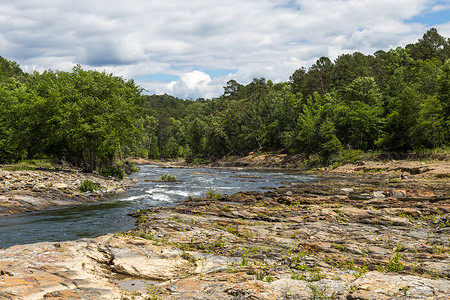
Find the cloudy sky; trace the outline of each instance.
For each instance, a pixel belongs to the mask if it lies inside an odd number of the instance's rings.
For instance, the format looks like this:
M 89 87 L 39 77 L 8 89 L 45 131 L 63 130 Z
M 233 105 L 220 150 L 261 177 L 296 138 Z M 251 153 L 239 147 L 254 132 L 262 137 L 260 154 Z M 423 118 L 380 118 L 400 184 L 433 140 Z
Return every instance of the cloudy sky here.
M 70 71 L 74 65 L 80 64 L 86 69 L 95 69 L 133 79 L 150 94 L 169 94 L 182 98 L 209 98 L 221 95 L 226 81 L 233 79 L 245 85 L 254 78 L 264 77 L 275 82 L 287 81 L 292 73 L 301 66 L 310 67 L 320 56 L 327 56 L 333 60 L 340 54 L 358 51 L 368 54 L 415 42 L 431 27 L 435 27 L 442 36 L 450 37 L 450 1 L 408 0 L 188 0 L 113 0 L 0 0 L 0 56 L 18 62 L 26 72 L 41 71 L 48 69 Z

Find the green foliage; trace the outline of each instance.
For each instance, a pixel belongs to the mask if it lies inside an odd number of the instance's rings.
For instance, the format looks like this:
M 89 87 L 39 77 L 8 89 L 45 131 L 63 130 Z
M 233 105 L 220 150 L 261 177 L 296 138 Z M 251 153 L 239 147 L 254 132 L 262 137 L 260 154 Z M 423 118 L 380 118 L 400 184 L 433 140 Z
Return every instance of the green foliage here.
M 353 273 L 356 278 L 358 278 L 362 276 L 366 273 L 367 273 L 368 269 L 367 266 L 363 265 L 365 266 L 360 267 L 356 267 L 354 273 Z
M 442 62 L 449 58 L 450 54 L 450 44 L 449 40 L 440 35 L 435 28 L 429 29 L 417 43 L 407 45 L 406 49 L 410 50 L 412 57 L 417 60 L 419 59 L 424 60 L 434 58 L 439 58 Z
M 315 267 L 309 270 L 309 278 L 308 280 L 312 282 L 317 281 L 318 281 L 324 278 L 320 271 L 317 267 Z
M 197 264 L 198 259 L 194 256 L 184 251 L 183 251 L 182 255 L 180 256 L 184 259 L 188 261 L 192 264 L 196 266 Z
M 93 182 L 89 180 L 85 180 L 80 184 L 79 189 L 81 192 L 85 192 L 89 191 L 92 192 L 98 188 L 98 186 Z
M 175 182 L 177 181 L 176 177 L 168 174 L 163 174 L 162 176 L 161 174 L 160 180 L 162 181 L 171 182 Z
M 349 163 L 355 162 L 361 160 L 365 155 L 365 153 L 361 150 L 345 150 L 345 149 L 340 152 L 338 159 L 333 163 L 333 167 L 337 167 L 344 164 Z
M 399 261 L 401 257 L 401 254 L 398 252 L 396 252 L 394 256 L 389 260 L 388 264 L 385 269 L 387 273 L 388 272 L 399 272 L 404 269 L 404 264 L 403 264 Z
M 440 35 L 433 27 L 416 43 L 386 51 L 378 51 L 373 55 L 358 53 L 340 55 L 334 61 L 322 56 L 308 69 L 301 67 L 294 72 L 288 82 L 274 83 L 264 78 L 255 78 L 245 86 L 231 79 L 224 88 L 223 96 L 212 99 L 183 100 L 167 95 L 142 96 L 142 89 L 133 82 L 111 74 L 74 67 L 71 72 L 51 71 L 24 73 L 17 63 L 0 58 L 0 163 L 47 157 L 65 160 L 88 171 L 101 170 L 117 161 L 130 156 L 156 159 L 185 157 L 188 162 L 206 162 L 230 155 L 246 155 L 251 152 L 301 153 L 307 156 L 320 157 L 321 162 L 330 163 L 348 151 L 422 151 L 427 148 L 444 148 L 450 146 L 450 52 L 449 39 Z
M 8 152 L 30 158 L 47 156 L 58 158 L 62 158 L 89 171 L 95 170 L 111 163 L 120 153 L 121 149 L 131 149 L 133 144 L 133 138 L 137 133 L 136 118 L 141 99 L 141 89 L 135 86 L 132 81 L 126 81 L 119 77 L 95 71 L 85 71 L 79 66 L 75 66 L 71 73 L 58 71 L 46 71 L 41 74 L 36 72 L 28 76 L 26 83 L 22 84 L 17 83 L 13 86 L 2 83 L 0 89 L 1 106 L 10 112 L 10 116 L 14 123 L 0 119 L 0 123 L 4 123 L 10 129 L 2 135 L 0 130 L 0 145 L 6 141 L 10 144 Z M 3 161 L 9 153 L 1 153 Z M 3 97 L 4 93 L 8 93 L 9 97 Z M 16 158 L 11 155 L 12 160 Z
M 104 176 L 105 177 L 110 177 L 108 176 L 114 177 L 121 180 L 124 178 L 125 172 L 124 170 L 116 166 L 111 166 L 104 168 L 100 171 L 100 175 Z
M 49 170 L 54 169 L 53 165 L 49 159 L 28 159 L 30 160 L 26 160 L 20 161 L 16 163 L 7 165 L 8 166 L 3 167 L 3 169 L 10 171 L 31 170 Z
M 213 199 L 216 200 L 221 198 L 222 196 L 223 195 L 219 192 L 214 191 L 211 187 L 205 194 L 205 198 L 209 199 Z
M 157 286 L 153 286 L 146 282 L 145 282 L 147 286 L 147 299 L 150 300 L 161 300 L 162 298 L 163 297 L 159 296 L 160 292 L 160 290 Z
M 304 280 L 304 281 L 306 280 L 306 276 L 302 274 L 299 274 L 295 272 L 292 272 L 291 277 L 291 279 L 298 280 Z
M 330 298 L 325 295 L 326 288 L 322 289 L 318 286 L 313 285 L 311 284 L 306 285 L 311 289 L 312 295 L 310 299 L 313 300 L 328 299 Z

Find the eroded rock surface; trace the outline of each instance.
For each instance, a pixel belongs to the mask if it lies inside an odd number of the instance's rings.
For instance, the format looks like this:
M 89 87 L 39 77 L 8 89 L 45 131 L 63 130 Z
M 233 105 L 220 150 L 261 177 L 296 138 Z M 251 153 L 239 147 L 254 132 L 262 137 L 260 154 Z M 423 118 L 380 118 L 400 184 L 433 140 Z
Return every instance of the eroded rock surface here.
M 43 171 L 39 170 L 29 171 L 8 171 L 0 169 L 0 215 L 3 215 L 40 210 L 50 206 L 61 205 L 80 204 L 93 201 L 100 199 L 104 195 L 123 192 L 129 186 L 133 184 L 133 180 L 127 178 L 124 180 L 117 180 L 113 178 L 106 178 L 98 175 L 79 172 L 75 170 L 59 171 Z M 89 180 L 95 183 L 99 188 L 93 192 L 82 192 L 79 190 L 80 184 L 85 180 Z
M 447 299 L 450 294 L 450 220 L 449 216 L 450 206 L 448 183 L 445 179 L 430 181 L 399 181 L 369 173 L 367 176 L 323 178 L 308 184 L 293 184 L 263 193 L 251 192 L 229 196 L 211 195 L 214 199 L 188 198 L 175 207 L 152 208 L 135 213 L 138 226 L 133 230 L 115 235 L 69 242 L 14 246 L 0 251 L 0 298 L 9 299 L 224 299 Z

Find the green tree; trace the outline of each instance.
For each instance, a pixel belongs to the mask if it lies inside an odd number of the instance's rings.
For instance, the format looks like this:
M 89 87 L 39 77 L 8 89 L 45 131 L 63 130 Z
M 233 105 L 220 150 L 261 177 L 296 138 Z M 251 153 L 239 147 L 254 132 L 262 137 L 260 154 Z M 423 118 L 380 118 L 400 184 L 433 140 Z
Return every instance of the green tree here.
M 156 118 L 152 116 L 148 115 L 144 116 L 144 129 L 143 127 L 144 136 L 146 144 L 147 156 L 151 158 L 156 158 L 154 151 L 158 148 L 154 146 L 156 143 L 156 131 L 159 124 L 157 119 Z
M 187 126 L 187 143 L 189 147 L 193 154 L 197 156 L 201 156 L 204 152 L 206 140 L 206 136 L 207 124 L 203 121 L 198 118 L 195 118 L 192 123 Z
M 442 37 L 435 28 L 429 29 L 417 43 L 407 45 L 406 49 L 410 50 L 412 58 L 416 60 L 424 60 L 436 58 L 440 60 L 443 63 L 450 58 L 450 39 Z
M 0 78 L 0 157 L 0 162 L 7 162 L 17 160 L 27 156 L 27 150 L 19 143 L 19 135 L 20 133 L 17 128 L 20 123 L 20 118 L 18 112 L 21 102 L 27 101 L 35 96 L 33 94 L 28 92 L 25 85 L 19 82 L 20 81 L 15 78 L 7 76 Z
M 218 158 L 222 157 L 226 155 L 231 151 L 228 139 L 228 137 L 225 132 L 223 127 L 216 118 L 210 122 L 210 123 L 206 132 L 205 151 L 210 157 Z
M 425 95 L 435 95 L 437 92 L 438 86 L 437 82 L 441 72 L 442 68 L 442 64 L 440 60 L 436 58 L 424 60 L 418 60 L 415 62 L 415 66 L 411 68 L 410 83 L 409 85 L 414 87 L 414 89 Z
M 336 135 L 336 131 L 334 123 L 330 118 L 326 118 L 320 125 L 318 129 L 319 154 L 324 158 L 327 159 L 331 157 L 331 155 L 336 154 L 342 147 L 340 142 Z
M 433 96 L 428 96 L 420 105 L 420 109 L 417 120 L 417 123 L 411 132 L 412 135 L 416 137 L 416 146 L 421 146 L 429 148 L 435 148 L 444 145 L 446 140 L 445 137 L 443 107 L 441 103 L 437 97 Z
M 304 153 L 308 156 L 313 153 L 317 153 L 326 158 L 337 152 L 341 148 L 341 144 L 336 135 L 336 130 L 334 122 L 332 119 L 333 98 L 328 95 L 320 96 L 317 92 L 308 98 L 307 102 L 304 106 L 302 113 L 300 113 L 298 120 L 298 135 L 294 138 L 297 140 L 293 143 L 299 147 L 297 150 Z
M 437 96 L 440 101 L 442 105 L 443 120 L 443 124 L 445 132 L 445 136 L 447 137 L 447 145 L 450 138 L 450 59 L 448 59 L 442 67 L 442 71 L 438 77 L 437 84 L 437 90 L 438 88 Z
M 95 71 L 85 71 L 79 66 L 75 66 L 71 73 L 46 71 L 42 74 L 34 73 L 29 79 L 29 88 L 37 93 L 36 100 L 24 101 L 18 111 L 21 120 L 17 127 L 21 134 L 21 142 L 24 148 L 28 149 L 28 155 L 49 155 L 65 159 L 90 171 L 112 164 L 114 160 L 122 154 L 125 145 L 133 146 L 133 137 L 137 135 L 137 118 L 142 99 L 141 95 L 142 89 L 136 86 L 133 81 L 126 81 L 119 77 Z M 38 139 L 39 143 L 31 142 Z
M 373 61 L 375 61 L 375 58 L 371 56 L 367 56 L 358 52 L 351 54 L 344 54 L 339 56 L 335 61 L 332 71 L 331 75 L 332 87 L 339 91 L 343 91 L 345 87 L 358 77 L 372 77 L 372 69 Z
M 304 93 L 306 85 L 306 77 L 307 71 L 303 66 L 295 71 L 294 72 L 290 77 L 290 85 L 291 83 L 293 93 Z
M 381 102 L 382 95 L 373 77 L 358 77 L 351 82 L 345 89 L 343 95 L 345 102 L 349 103 L 353 101 L 357 101 L 362 102 L 371 106 L 380 106 Z
M 337 117 L 336 126 L 337 132 L 336 134 L 339 139 L 347 148 L 356 149 L 367 150 L 375 148 L 375 143 L 381 136 L 383 128 L 383 120 L 381 116 L 382 110 L 376 106 L 372 106 L 360 101 L 354 101 L 350 103 L 351 104 L 338 106 L 335 111 Z
M 401 94 L 396 97 L 394 105 L 394 110 L 386 116 L 385 134 L 377 143 L 382 146 L 382 148 L 392 151 L 404 151 L 413 149 L 418 143 L 417 135 L 413 134 L 414 130 L 417 125 L 417 120 L 420 104 L 420 99 L 417 93 L 411 87 L 406 87 Z

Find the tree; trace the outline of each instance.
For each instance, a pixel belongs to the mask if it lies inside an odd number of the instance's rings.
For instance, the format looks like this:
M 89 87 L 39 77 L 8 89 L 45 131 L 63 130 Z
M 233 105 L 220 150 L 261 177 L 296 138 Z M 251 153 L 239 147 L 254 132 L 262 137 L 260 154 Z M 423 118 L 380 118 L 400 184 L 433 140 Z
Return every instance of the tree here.
M 262 148 L 261 137 L 261 128 L 263 125 L 264 107 L 267 99 L 266 97 L 269 89 L 264 78 L 254 78 L 252 82 L 244 88 L 244 97 L 241 101 L 242 108 L 245 112 L 245 116 L 242 120 L 244 124 L 242 125 L 243 133 L 242 137 L 246 145 L 247 150 L 260 149 Z
M 147 142 L 146 147 L 148 157 L 156 158 L 153 152 L 155 148 L 154 146 L 155 140 L 156 131 L 159 124 L 157 119 L 156 118 L 152 116 L 146 115 L 144 118 L 144 129 L 143 127 L 144 137 Z M 150 154 L 153 153 L 153 155 Z
M 389 99 L 394 98 L 403 91 L 403 90 L 408 84 L 410 76 L 411 69 L 414 67 L 415 63 L 411 57 L 409 51 L 400 47 L 395 48 L 397 49 L 392 49 L 380 56 L 380 63 L 386 75 L 386 85 L 383 92 L 384 98 Z
M 306 83 L 306 75 L 307 71 L 303 66 L 295 71 L 294 72 L 290 77 L 290 85 L 291 83 L 293 93 L 303 93 L 305 89 Z
M 440 60 L 443 63 L 450 58 L 450 39 L 447 39 L 440 35 L 435 28 L 429 29 L 417 43 L 407 45 L 406 49 L 410 50 L 412 58 L 416 60 L 424 60 L 436 58 Z
M 224 95 L 227 96 L 237 96 L 240 90 L 243 86 L 236 81 L 234 80 L 229 80 L 224 88 Z
M 137 127 L 138 105 L 142 104 L 141 89 L 135 85 L 133 81 L 126 81 L 119 77 L 95 71 L 85 71 L 79 66 L 75 66 L 71 73 L 47 71 L 42 74 L 35 72 L 29 79 L 29 88 L 37 93 L 36 100 L 24 101 L 18 111 L 21 120 L 16 128 L 22 133 L 21 140 L 22 146 L 29 150 L 28 155 L 48 155 L 65 159 L 90 171 L 109 165 L 121 154 L 123 145 L 133 146 L 133 137 L 137 135 Z M 29 142 L 37 140 L 41 143 Z
M 330 91 L 331 78 L 331 74 L 333 69 L 333 64 L 328 57 L 322 57 L 317 60 L 315 64 L 313 64 L 308 73 L 309 79 L 307 83 L 311 90 L 308 92 L 311 93 L 316 91 L 322 94 L 324 94 Z
M 327 117 L 320 125 L 318 129 L 319 154 L 325 159 L 330 159 L 331 155 L 335 154 L 342 148 L 341 143 L 336 136 L 336 131 L 334 123 L 331 119 Z
M 207 124 L 203 121 L 198 118 L 195 118 L 192 123 L 187 126 L 187 143 L 193 154 L 197 156 L 201 156 L 204 152 L 206 140 L 206 134 Z
M 206 132 L 206 141 L 205 150 L 209 157 L 220 158 L 224 156 L 230 152 L 230 148 L 228 138 L 221 124 L 214 118 L 210 123 Z
M 352 54 L 344 54 L 338 57 L 335 61 L 334 66 L 332 70 L 331 76 L 332 86 L 339 91 L 343 91 L 348 84 L 358 77 L 372 77 L 372 66 L 375 59 L 370 56 L 365 56 L 363 53 L 356 52 Z
M 376 143 L 386 150 L 395 151 L 404 151 L 413 149 L 416 144 L 417 146 L 417 135 L 412 134 L 417 124 L 417 118 L 420 102 L 418 95 L 412 88 L 407 87 L 395 98 L 394 110 L 387 115 L 385 127 L 385 135 Z
M 442 67 L 442 71 L 438 77 L 437 84 L 437 90 L 438 88 L 437 96 L 440 101 L 442 105 L 443 121 L 443 125 L 445 129 L 447 140 L 448 142 L 450 139 L 450 59 L 448 59 Z
M 415 62 L 415 66 L 411 68 L 411 73 L 410 78 L 411 86 L 414 86 L 415 90 L 416 90 L 425 95 L 436 95 L 438 86 L 437 82 L 441 72 L 442 68 L 442 64 L 440 60 L 436 58 L 432 58 L 424 61 L 419 59 Z
M 418 145 L 429 148 L 435 148 L 444 145 L 445 139 L 443 107 L 440 101 L 434 96 L 428 96 L 420 105 L 420 110 L 418 115 L 417 124 L 410 133 L 415 137 L 417 147 Z
M 373 77 L 358 77 L 351 82 L 345 89 L 343 94 L 344 100 L 347 104 L 353 101 L 357 101 L 362 102 L 371 106 L 379 106 L 381 103 L 381 99 L 382 95 Z
M 20 132 L 18 131 L 17 126 L 21 120 L 18 112 L 21 102 L 34 98 L 33 94 L 28 92 L 25 85 L 19 82 L 16 78 L 6 76 L 0 79 L 0 159 L 1 163 L 17 160 L 27 155 L 27 151 L 22 147 L 18 141 Z
M 381 135 L 384 123 L 381 115 L 382 111 L 378 106 L 373 106 L 361 101 L 352 101 L 350 104 L 337 107 L 335 111 L 336 115 L 336 134 L 342 144 L 349 148 L 356 149 L 367 150 L 374 149 L 375 143 Z

